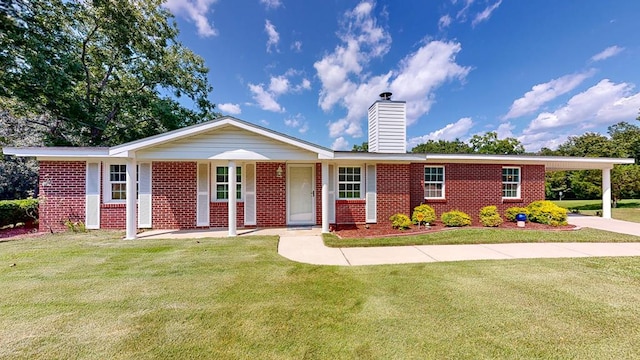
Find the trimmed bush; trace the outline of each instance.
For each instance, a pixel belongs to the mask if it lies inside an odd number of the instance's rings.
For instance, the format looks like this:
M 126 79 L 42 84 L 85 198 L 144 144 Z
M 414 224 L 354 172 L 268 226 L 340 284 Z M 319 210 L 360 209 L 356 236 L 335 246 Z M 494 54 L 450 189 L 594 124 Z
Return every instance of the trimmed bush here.
M 510 207 L 512 208 L 508 208 L 505 212 L 504 215 L 507 220 L 508 221 L 512 222 L 516 222 L 516 215 L 522 213 L 526 215 L 527 217 L 527 221 L 529 221 L 529 209 L 525 207 Z
M 435 211 L 433 208 L 426 204 L 422 204 L 415 207 L 411 219 L 413 223 L 419 225 L 432 223 L 436 220 Z
M 38 216 L 38 200 L 30 198 L 29 199 L 17 200 L 4 200 L 0 201 L 0 227 L 22 223 L 32 222 L 36 220 Z
M 550 201 L 534 201 L 527 206 L 529 213 L 528 217 L 530 221 L 553 226 L 567 225 L 567 210 L 556 205 Z
M 410 228 L 411 224 L 411 221 L 408 216 L 404 214 L 399 213 L 391 216 L 389 219 L 392 223 L 392 227 L 398 229 L 402 230 Z
M 500 225 L 503 221 L 498 212 L 496 206 L 485 206 L 480 210 L 479 214 L 480 222 L 486 227 L 496 227 Z
M 471 219 L 469 215 L 461 211 L 457 210 L 453 210 L 448 212 L 442 213 L 441 220 L 445 226 L 450 227 L 456 227 L 467 226 L 471 225 Z

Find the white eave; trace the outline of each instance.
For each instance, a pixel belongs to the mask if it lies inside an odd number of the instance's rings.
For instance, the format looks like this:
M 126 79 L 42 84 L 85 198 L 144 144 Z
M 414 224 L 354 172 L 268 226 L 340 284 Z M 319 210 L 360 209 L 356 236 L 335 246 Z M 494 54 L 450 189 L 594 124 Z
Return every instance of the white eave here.
M 579 157 L 549 156 L 509 155 L 490 155 L 468 154 L 426 154 L 426 161 L 429 163 L 485 163 L 511 165 L 544 165 L 547 171 L 565 170 L 607 169 L 612 167 L 617 164 L 633 164 L 635 159 L 626 158 Z
M 334 154 L 333 159 L 338 161 L 340 160 L 351 161 L 349 160 L 357 161 L 361 161 L 404 162 L 425 162 L 425 154 L 409 153 L 384 153 L 362 152 L 336 151 Z
M 298 139 L 231 117 L 227 116 L 207 122 L 191 126 L 135 141 L 112 147 L 109 150 L 109 156 L 114 157 L 129 157 L 131 152 L 142 150 L 165 143 L 185 138 L 222 127 L 231 125 L 262 136 L 294 146 L 318 154 L 318 159 L 329 159 L 333 158 L 333 151 L 329 149 Z
M 105 147 L 2 147 L 3 154 L 8 155 L 13 155 L 23 157 L 34 157 L 45 160 L 54 159 L 72 160 L 77 159 L 79 160 L 89 158 L 105 158 L 109 157 L 109 148 Z

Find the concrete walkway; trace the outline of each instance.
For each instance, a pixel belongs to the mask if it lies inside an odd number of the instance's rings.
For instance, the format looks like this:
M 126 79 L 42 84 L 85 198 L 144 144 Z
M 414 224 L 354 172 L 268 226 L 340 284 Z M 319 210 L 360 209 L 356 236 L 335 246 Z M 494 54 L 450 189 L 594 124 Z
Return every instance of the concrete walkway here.
M 640 242 L 628 243 L 522 243 L 500 244 L 458 245 L 433 245 L 345 248 L 328 248 L 323 243 L 320 228 L 310 228 L 238 230 L 238 236 L 257 235 L 279 235 L 278 253 L 282 256 L 297 262 L 320 265 L 338 265 L 342 266 L 423 263 L 445 261 L 491 260 L 508 259 L 593 257 L 624 256 L 640 256 Z M 616 220 L 611 220 L 594 217 L 571 215 L 568 223 L 581 227 L 588 227 L 615 232 L 640 236 L 640 224 Z M 202 230 L 200 231 L 151 231 L 140 234 L 139 238 L 186 238 L 227 237 L 227 230 Z

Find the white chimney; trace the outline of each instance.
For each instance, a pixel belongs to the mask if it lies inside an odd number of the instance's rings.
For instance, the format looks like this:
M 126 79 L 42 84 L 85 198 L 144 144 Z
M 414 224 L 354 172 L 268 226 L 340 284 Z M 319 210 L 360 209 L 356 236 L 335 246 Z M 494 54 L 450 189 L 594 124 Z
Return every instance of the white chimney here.
M 368 146 L 369 152 L 380 153 L 406 153 L 406 101 L 391 101 L 392 92 L 385 92 L 380 94 L 381 99 L 374 102 L 368 109 Z

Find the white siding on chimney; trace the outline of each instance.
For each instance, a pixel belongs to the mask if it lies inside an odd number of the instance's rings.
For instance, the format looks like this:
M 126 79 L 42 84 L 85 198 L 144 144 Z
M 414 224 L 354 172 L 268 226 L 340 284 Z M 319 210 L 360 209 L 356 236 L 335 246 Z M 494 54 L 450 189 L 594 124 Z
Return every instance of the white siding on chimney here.
M 380 100 L 375 102 L 369 109 L 368 113 L 369 121 L 369 152 L 380 153 L 406 153 L 406 103 L 403 101 Z

